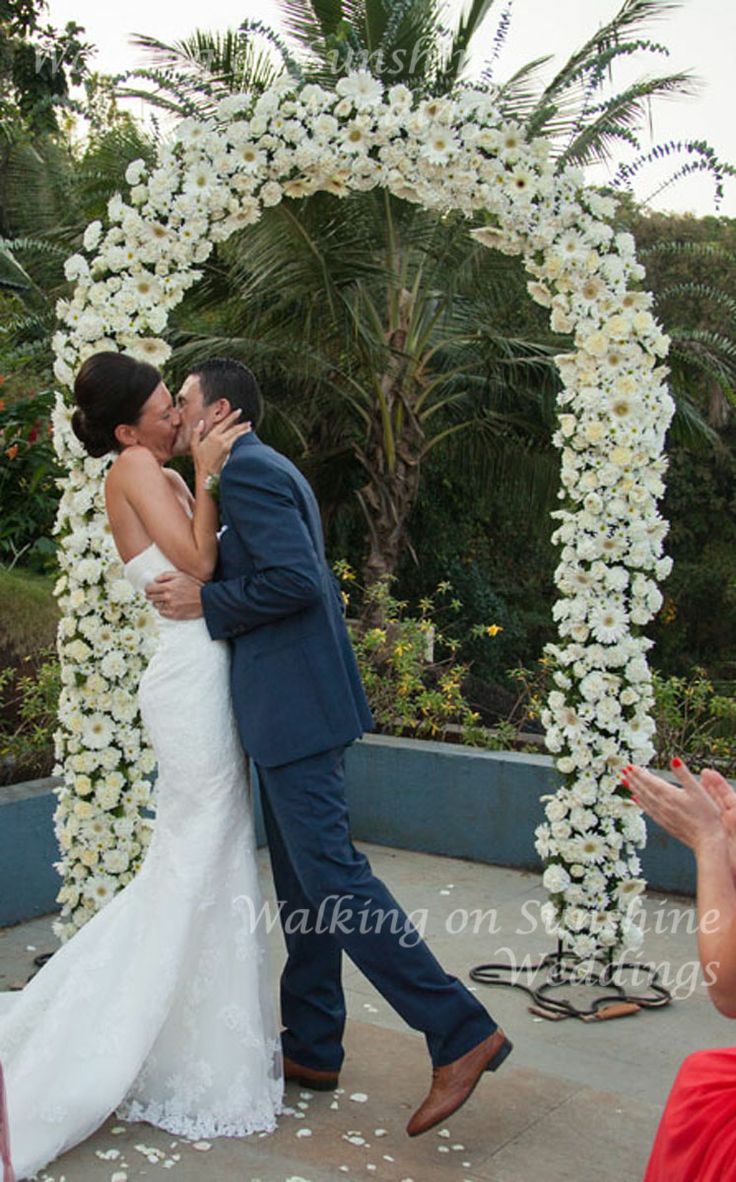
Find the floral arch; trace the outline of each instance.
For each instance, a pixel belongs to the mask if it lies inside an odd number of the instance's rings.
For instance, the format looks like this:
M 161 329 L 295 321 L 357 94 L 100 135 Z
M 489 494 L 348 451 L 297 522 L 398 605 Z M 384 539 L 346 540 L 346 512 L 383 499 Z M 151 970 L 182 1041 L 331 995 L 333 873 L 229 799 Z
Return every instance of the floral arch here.
M 94 221 L 84 235 L 84 250 L 65 264 L 75 294 L 57 307 L 60 328 L 54 338 L 56 378 L 68 394 L 58 396 L 54 421 L 57 451 L 67 467 L 59 516 L 62 689 L 56 759 L 63 778 L 55 821 L 61 852 L 60 935 L 69 936 L 133 876 L 148 842 L 149 824 L 139 813 L 149 798 L 153 757 L 140 733 L 135 694 L 154 637 L 150 617 L 125 580 L 105 522 L 102 487 L 106 461 L 86 459 L 70 428 L 69 393 L 77 367 L 91 352 L 116 348 L 163 366 L 172 352 L 162 338 L 169 312 L 197 280 L 213 245 L 258 220 L 264 208 L 322 190 L 339 196 L 380 187 L 434 211 L 452 208 L 486 224 L 470 232 L 487 247 L 524 256 L 531 298 L 550 309 L 553 329 L 573 334 L 574 350 L 556 359 L 562 376 L 556 444 L 561 450 L 561 491 L 554 540 L 560 548 L 555 609 L 558 640 L 548 648 L 557 668 L 542 721 L 564 785 L 546 804 L 546 822 L 537 829 L 537 848 L 546 864 L 547 920 L 577 958 L 637 942 L 636 905 L 644 884 L 636 851 L 646 841 L 642 815 L 619 791 L 620 768 L 629 761 L 647 764 L 653 756 L 652 689 L 646 654 L 651 642 L 639 633 L 662 604 L 657 582 L 668 574 L 671 560 L 662 556 L 666 527 L 657 510 L 665 469 L 664 438 L 673 410 L 662 363 L 669 343 L 652 317 L 631 235 L 612 230 L 613 201 L 584 187 L 579 169 L 556 170 L 544 139 L 526 140 L 522 128 L 501 118 L 489 93 L 467 87 L 453 99 L 417 100 L 404 85 L 385 89 L 364 70 L 339 80 L 334 92 L 285 78 L 257 98 L 244 94 L 223 99 L 211 119 L 182 121 L 150 172 L 140 160 L 128 167 L 129 197 L 110 200 L 106 227 Z

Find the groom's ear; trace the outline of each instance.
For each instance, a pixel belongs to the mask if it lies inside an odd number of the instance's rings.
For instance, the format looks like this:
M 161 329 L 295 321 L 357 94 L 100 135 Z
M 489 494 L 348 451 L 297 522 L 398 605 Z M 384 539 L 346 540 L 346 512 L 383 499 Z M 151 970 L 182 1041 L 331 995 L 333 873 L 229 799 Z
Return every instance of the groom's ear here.
M 215 401 L 212 405 L 212 416 L 213 422 L 220 422 L 230 414 L 231 410 L 231 406 L 227 398 L 222 398 Z

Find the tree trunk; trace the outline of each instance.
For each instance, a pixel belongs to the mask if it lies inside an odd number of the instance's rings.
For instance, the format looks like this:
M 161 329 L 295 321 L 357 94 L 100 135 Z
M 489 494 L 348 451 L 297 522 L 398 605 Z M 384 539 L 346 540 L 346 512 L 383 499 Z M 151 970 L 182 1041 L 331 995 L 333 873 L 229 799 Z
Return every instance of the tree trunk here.
M 711 427 L 718 431 L 722 431 L 730 421 L 732 408 L 719 383 L 710 382 L 709 399 L 708 422 Z
M 368 527 L 368 553 L 363 566 L 364 586 L 369 587 L 380 579 L 395 572 L 401 556 L 409 544 L 407 524 L 418 495 L 424 432 L 414 407 L 415 399 L 407 381 L 408 358 L 404 352 L 411 309 L 411 294 L 406 290 L 402 295 L 398 325 L 388 337 L 391 357 L 380 383 L 391 427 L 389 434 L 380 405 L 376 404 L 365 447 L 357 453 L 369 479 L 359 494 Z

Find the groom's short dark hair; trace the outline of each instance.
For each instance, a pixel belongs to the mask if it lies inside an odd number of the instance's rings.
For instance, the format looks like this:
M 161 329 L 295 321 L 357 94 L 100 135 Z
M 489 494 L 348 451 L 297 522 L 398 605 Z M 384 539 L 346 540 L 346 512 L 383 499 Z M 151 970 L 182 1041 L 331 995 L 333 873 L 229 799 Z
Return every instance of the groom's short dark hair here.
M 242 413 L 240 421 L 253 423 L 257 427 L 263 412 L 263 398 L 258 382 L 251 370 L 242 362 L 228 358 L 211 358 L 194 367 L 190 372 L 199 379 L 204 405 L 210 405 L 221 398 L 227 399 L 233 409 L 240 409 Z

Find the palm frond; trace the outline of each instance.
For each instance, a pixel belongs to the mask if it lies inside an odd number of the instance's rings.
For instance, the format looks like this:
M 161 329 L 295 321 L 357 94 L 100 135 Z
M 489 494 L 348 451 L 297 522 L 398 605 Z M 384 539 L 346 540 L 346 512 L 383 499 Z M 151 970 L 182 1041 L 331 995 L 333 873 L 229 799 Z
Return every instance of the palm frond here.
M 560 158 L 562 163 L 588 164 L 597 161 L 607 161 L 611 159 L 614 148 L 623 141 L 639 148 L 637 131 L 646 117 L 649 101 L 654 97 L 658 98 L 687 95 L 692 79 L 686 72 L 671 75 L 640 80 L 630 87 L 602 103 L 592 117 L 574 131 L 573 139 Z
M 545 89 L 542 100 L 550 101 L 589 69 L 596 70 L 599 57 L 621 41 L 623 31 L 637 30 L 653 19 L 661 18 L 680 7 L 682 0 L 625 0 L 621 7 L 611 20 L 596 31 L 565 63 Z
M 544 66 L 552 59 L 552 55 L 546 55 L 526 63 L 498 88 L 497 101 L 504 115 L 525 122 L 539 100 L 538 76 Z M 483 79 L 487 80 L 484 72 Z
M 460 10 L 456 27 L 450 38 L 443 55 L 436 81 L 436 89 L 443 94 L 455 86 L 467 67 L 472 44 L 496 0 L 471 0 L 466 11 Z
M 511 26 L 511 21 L 513 5 L 513 0 L 509 0 L 501 14 L 492 40 L 490 56 L 486 59 L 482 74 L 483 81 L 490 84 L 494 81 L 494 70 L 508 37 Z

